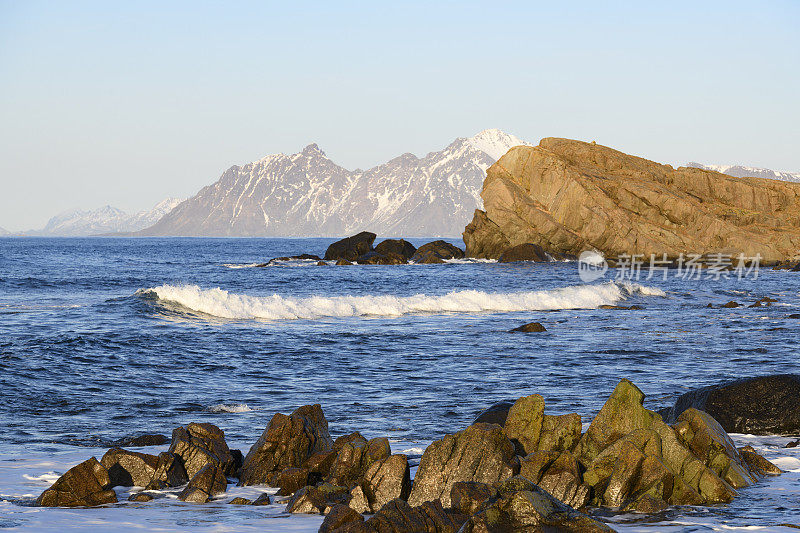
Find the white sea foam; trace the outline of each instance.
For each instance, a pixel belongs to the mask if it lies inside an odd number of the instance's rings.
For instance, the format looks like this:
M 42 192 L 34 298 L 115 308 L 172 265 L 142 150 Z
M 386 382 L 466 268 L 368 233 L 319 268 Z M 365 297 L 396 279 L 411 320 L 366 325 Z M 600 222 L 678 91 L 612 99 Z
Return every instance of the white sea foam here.
M 612 305 L 633 295 L 648 296 L 666 296 L 662 290 L 633 283 L 609 283 L 571 286 L 556 289 L 510 293 L 490 293 L 474 290 L 455 291 L 444 295 L 419 294 L 411 296 L 379 295 L 355 296 L 325 296 L 291 297 L 274 294 L 270 296 L 254 296 L 231 293 L 220 288 L 203 289 L 196 285 L 165 285 L 137 291 L 139 295 L 154 296 L 160 301 L 174 303 L 191 310 L 221 318 L 283 320 L 362 316 L 395 317 L 410 314 L 509 312 L 569 309 L 592 309 L 604 305 Z
M 207 410 L 212 413 L 242 413 L 255 411 L 245 403 L 241 403 L 239 404 L 219 404 L 213 405 L 208 407 Z
M 230 263 L 221 265 L 227 268 L 234 269 L 252 268 L 257 267 L 264 265 L 264 263 L 249 263 L 239 264 L 233 263 Z

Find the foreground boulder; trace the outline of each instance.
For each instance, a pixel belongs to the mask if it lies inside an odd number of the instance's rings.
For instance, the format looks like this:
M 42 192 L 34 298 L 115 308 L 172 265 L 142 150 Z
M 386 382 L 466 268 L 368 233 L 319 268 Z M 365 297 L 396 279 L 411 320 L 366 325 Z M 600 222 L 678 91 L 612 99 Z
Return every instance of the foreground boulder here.
M 487 505 L 484 510 L 472 516 L 461 529 L 462 533 L 494 532 L 549 531 L 584 533 L 591 532 L 609 532 L 614 531 L 610 527 L 584 514 L 561 502 L 537 485 L 522 476 L 516 476 L 499 485 L 497 497 Z
M 454 484 L 461 481 L 471 481 L 489 484 L 505 480 L 513 475 L 518 466 L 515 462 L 514 446 L 498 425 L 479 423 L 453 435 L 447 435 L 440 440 L 434 442 L 426 448 L 419 465 L 408 502 L 414 506 L 439 499 L 444 507 L 450 507 L 450 493 Z
M 411 261 L 415 263 L 421 263 L 442 262 L 446 259 L 460 259 L 465 257 L 464 251 L 457 247 L 443 240 L 438 240 L 426 244 L 417 249 L 414 255 L 412 256 Z
M 728 382 L 691 391 L 679 396 L 673 408 L 661 411 L 666 421 L 673 422 L 686 410 L 693 407 L 708 413 L 728 432 L 756 434 L 797 435 L 800 431 L 800 376 L 787 374 L 756 377 Z
M 275 414 L 257 442 L 251 447 L 242 464 L 239 485 L 265 484 L 274 486 L 280 473 L 287 468 L 298 468 L 314 454 L 328 451 L 334 446 L 328 430 L 327 422 L 319 404 L 300 407 L 288 416 L 279 413 Z
M 224 433 L 221 429 L 211 423 L 191 423 L 184 427 L 179 427 L 173 430 L 172 442 L 168 452 L 180 457 L 187 476 L 191 479 L 203 468 L 208 464 L 214 464 L 220 466 L 224 475 L 233 475 L 237 469 L 237 462 L 226 443 Z
M 376 237 L 376 234 L 364 231 L 356 235 L 334 242 L 328 247 L 323 260 L 330 261 L 330 260 L 337 261 L 342 260 L 352 262 L 361 256 L 373 250 L 372 245 Z
M 111 482 L 108 472 L 96 458 L 92 458 L 77 465 L 66 472 L 48 489 L 43 492 L 36 501 L 37 506 L 54 507 L 72 507 L 95 506 L 117 502 L 116 494 L 111 488 Z
M 336 506 L 332 508 L 329 516 L 323 523 L 320 532 L 337 533 L 457 533 L 461 524 L 455 521 L 451 515 L 447 513 L 439 500 L 426 503 L 413 507 L 401 499 L 396 499 L 389 502 L 365 522 L 342 507 Z
M 107 471 L 110 479 L 111 486 L 133 486 L 146 487 L 150 484 L 159 465 L 159 456 L 127 451 L 120 448 L 112 448 L 102 458 L 100 462 Z
M 766 263 L 793 257 L 800 248 L 800 229 L 793 218 L 800 209 L 800 184 L 754 178 L 736 178 L 712 171 L 682 167 L 677 169 L 623 153 L 597 144 L 557 138 L 545 138 L 536 146 L 516 146 L 488 169 L 481 194 L 485 211 L 478 210 L 463 234 L 468 256 L 498 259 L 507 248 L 527 243 L 538 245 L 550 254 L 578 255 L 585 250 L 594 249 L 611 258 L 625 254 L 666 255 L 673 259 L 684 253 L 728 252 L 753 257 L 759 252 Z
M 195 503 L 206 503 L 214 497 L 225 492 L 227 488 L 227 480 L 220 465 L 212 463 L 208 463 L 192 477 L 187 486 L 178 496 L 178 500 Z

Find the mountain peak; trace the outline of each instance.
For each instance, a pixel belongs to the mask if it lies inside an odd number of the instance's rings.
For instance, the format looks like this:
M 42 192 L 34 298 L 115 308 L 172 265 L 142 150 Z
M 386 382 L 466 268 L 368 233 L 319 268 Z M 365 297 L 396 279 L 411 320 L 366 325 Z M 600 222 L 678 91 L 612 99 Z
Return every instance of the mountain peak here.
M 306 156 L 319 155 L 325 157 L 326 155 L 324 151 L 322 151 L 316 143 L 312 143 L 307 146 L 303 149 L 301 153 Z
M 497 160 L 505 154 L 511 147 L 522 145 L 531 145 L 512 135 L 507 133 L 499 129 L 486 129 L 467 139 L 467 142 L 476 149 L 485 153 L 493 159 Z

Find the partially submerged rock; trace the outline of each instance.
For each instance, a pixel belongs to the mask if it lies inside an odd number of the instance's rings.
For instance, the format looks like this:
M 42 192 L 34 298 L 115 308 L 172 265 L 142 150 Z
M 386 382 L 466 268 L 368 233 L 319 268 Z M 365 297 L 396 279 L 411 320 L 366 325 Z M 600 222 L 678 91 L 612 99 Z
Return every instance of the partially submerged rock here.
M 538 322 L 530 322 L 532 323 L 525 324 L 516 328 L 514 328 L 509 332 L 517 332 L 528 333 L 543 332 L 547 331 L 545 327 L 540 323 Z
M 399 256 L 406 262 L 413 257 L 417 250 L 411 243 L 403 239 L 387 239 L 375 246 L 375 252 L 385 256 L 391 254 Z
M 213 463 L 208 463 L 193 476 L 184 490 L 178 496 L 178 500 L 195 503 L 205 503 L 214 497 L 223 493 L 227 490 L 227 480 L 225 476 L 221 465 Z
M 673 408 L 666 410 L 662 413 L 666 420 L 674 421 L 687 409 L 691 407 L 707 412 L 728 432 L 756 434 L 797 435 L 800 431 L 800 376 L 791 374 L 756 377 L 728 382 L 699 389 L 685 393 L 678 398 Z
M 415 253 L 411 258 L 411 262 L 418 263 L 435 262 L 431 259 L 439 260 L 436 262 L 441 262 L 446 259 L 460 259 L 466 256 L 464 251 L 457 247 L 443 240 L 438 240 L 426 244 L 418 248 Z
M 327 248 L 324 259 L 337 261 L 342 260 L 353 262 L 360 256 L 372 251 L 372 246 L 377 234 L 365 231 L 356 235 L 334 242 Z
M 96 458 L 92 457 L 70 469 L 65 473 L 49 488 L 40 495 L 36 502 L 37 506 L 52 507 L 88 507 L 117 502 L 116 494 L 111 488 L 111 482 L 108 472 Z
M 503 263 L 524 261 L 541 262 L 546 262 L 550 260 L 550 257 L 541 246 L 530 243 L 523 243 L 506 249 L 499 257 L 497 261 Z

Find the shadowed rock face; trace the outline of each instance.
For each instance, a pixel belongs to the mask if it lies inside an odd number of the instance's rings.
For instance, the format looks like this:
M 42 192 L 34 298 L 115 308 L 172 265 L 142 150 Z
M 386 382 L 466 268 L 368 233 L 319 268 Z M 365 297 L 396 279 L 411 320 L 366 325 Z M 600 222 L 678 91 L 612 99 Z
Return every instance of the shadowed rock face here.
M 498 258 L 509 248 L 526 243 L 536 244 L 550 254 L 578 255 L 584 250 L 595 249 L 611 257 L 627 253 L 676 257 L 681 253 L 743 253 L 750 257 L 759 252 L 765 260 L 776 261 L 794 256 L 800 248 L 800 184 L 753 178 L 735 178 L 712 171 L 683 167 L 676 169 L 595 144 L 565 139 L 544 138 L 537 147 L 520 146 L 513 148 L 488 170 L 482 193 L 485 211 L 478 210 L 463 235 L 469 257 Z
M 796 435 L 800 430 L 800 375 L 773 375 L 745 379 L 711 386 L 688 392 L 680 396 L 672 408 L 664 410 L 662 414 L 667 421 L 674 421 L 686 410 L 693 407 L 707 412 L 728 432 L 758 434 Z
M 63 475 L 48 489 L 43 492 L 37 500 L 36 505 L 50 507 L 67 507 L 94 506 L 117 502 L 116 494 L 111 488 L 111 481 L 107 471 L 96 458 L 92 458 L 77 465 L 69 470 Z

